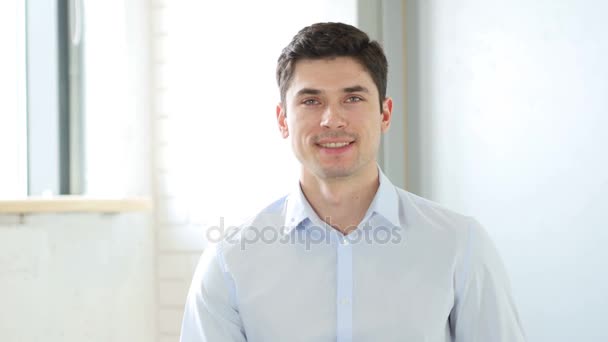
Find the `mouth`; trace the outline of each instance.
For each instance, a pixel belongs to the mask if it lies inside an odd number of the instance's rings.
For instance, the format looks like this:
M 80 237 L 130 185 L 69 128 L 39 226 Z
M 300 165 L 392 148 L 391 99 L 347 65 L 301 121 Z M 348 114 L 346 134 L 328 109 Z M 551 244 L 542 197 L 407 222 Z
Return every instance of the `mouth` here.
M 318 143 L 317 145 L 322 147 L 324 148 L 335 149 L 342 148 L 349 145 L 353 143 L 352 141 L 350 142 L 345 142 L 347 141 L 343 142 L 336 142 Z
M 354 139 L 353 141 L 338 141 L 324 142 L 320 142 L 316 144 L 320 150 L 323 154 L 332 155 L 339 155 L 348 152 L 352 147 L 355 143 Z

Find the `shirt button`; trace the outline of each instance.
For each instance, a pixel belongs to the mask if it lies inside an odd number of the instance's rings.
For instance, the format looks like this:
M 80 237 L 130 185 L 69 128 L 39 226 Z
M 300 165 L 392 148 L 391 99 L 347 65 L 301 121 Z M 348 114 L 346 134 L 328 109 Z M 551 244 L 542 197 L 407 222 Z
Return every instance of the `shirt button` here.
M 348 298 L 342 298 L 340 301 L 341 304 L 343 305 L 347 305 L 351 302 L 350 301 Z

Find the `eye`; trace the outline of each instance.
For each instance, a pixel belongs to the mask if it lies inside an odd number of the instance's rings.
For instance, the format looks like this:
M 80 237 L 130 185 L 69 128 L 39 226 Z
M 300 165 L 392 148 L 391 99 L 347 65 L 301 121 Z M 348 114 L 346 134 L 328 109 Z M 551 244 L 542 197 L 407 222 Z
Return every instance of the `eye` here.
M 351 96 L 346 99 L 347 104 L 348 103 L 354 103 L 363 101 L 363 98 L 362 98 L 358 96 Z
M 318 100 L 314 99 L 306 99 L 302 101 L 302 104 L 307 105 L 315 105 L 321 103 Z

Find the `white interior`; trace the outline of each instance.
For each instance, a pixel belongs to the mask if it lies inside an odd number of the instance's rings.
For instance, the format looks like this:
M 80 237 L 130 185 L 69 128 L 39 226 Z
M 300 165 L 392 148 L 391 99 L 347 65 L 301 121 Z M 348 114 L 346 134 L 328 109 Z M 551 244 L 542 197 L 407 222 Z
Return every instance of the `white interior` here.
M 408 60 L 410 169 L 409 189 L 454 209 L 477 217 L 486 227 L 498 246 L 511 276 L 515 295 L 530 341 L 607 341 L 608 335 L 605 325 L 608 314 L 607 277 L 608 211 L 608 136 L 605 132 L 608 122 L 608 40 L 607 1 L 586 1 L 548 0 L 538 1 L 426 0 L 408 2 Z

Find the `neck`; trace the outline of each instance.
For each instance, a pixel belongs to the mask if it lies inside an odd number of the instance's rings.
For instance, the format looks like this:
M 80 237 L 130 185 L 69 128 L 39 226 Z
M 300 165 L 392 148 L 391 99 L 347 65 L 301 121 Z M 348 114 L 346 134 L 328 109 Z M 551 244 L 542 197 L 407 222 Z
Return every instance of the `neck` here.
M 322 178 L 303 170 L 300 181 L 302 190 L 306 198 L 314 210 L 321 219 L 345 235 L 356 229 L 363 218 L 371 203 L 377 191 L 379 184 L 379 174 L 376 164 L 373 168 L 369 168 L 358 174 L 340 178 Z

